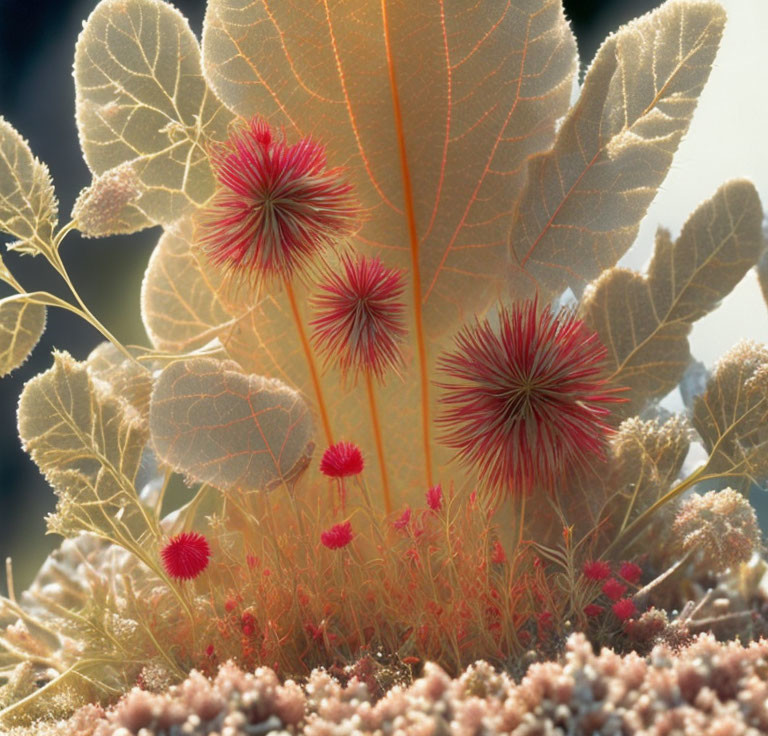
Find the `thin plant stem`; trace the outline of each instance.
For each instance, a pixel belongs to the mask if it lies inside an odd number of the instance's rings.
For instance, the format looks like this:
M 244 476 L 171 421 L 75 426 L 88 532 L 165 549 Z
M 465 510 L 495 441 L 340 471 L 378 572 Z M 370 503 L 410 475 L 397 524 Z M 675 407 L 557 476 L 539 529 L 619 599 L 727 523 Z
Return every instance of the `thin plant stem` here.
M 406 146 L 404 126 L 394 59 L 391 46 L 391 33 L 386 0 L 381 0 L 381 10 L 384 33 L 384 45 L 389 76 L 395 127 L 396 132 L 403 185 L 406 222 L 409 233 L 415 333 L 420 377 L 422 437 L 427 487 L 431 487 L 433 483 L 432 455 L 430 437 L 430 425 L 429 377 L 427 359 L 426 341 L 422 311 L 422 290 L 419 246 L 420 246 L 415 213 L 415 201 Z
M 122 354 L 132 362 L 138 363 L 135 357 L 122 344 L 92 313 L 88 308 L 82 299 L 74 286 L 59 254 L 58 250 L 54 250 L 49 257 L 49 261 L 65 282 L 70 291 L 75 298 L 80 308 L 85 319 L 119 350 Z
M 386 513 L 389 514 L 392 512 L 392 505 L 390 488 L 384 453 L 383 441 L 378 410 L 372 378 L 370 371 L 365 371 L 366 390 L 370 411 L 377 456 L 380 468 Z
M 284 283 L 298 335 L 307 363 L 316 398 L 327 445 L 334 445 L 333 438 L 329 417 L 315 360 L 301 317 L 293 287 L 289 280 L 285 279 Z

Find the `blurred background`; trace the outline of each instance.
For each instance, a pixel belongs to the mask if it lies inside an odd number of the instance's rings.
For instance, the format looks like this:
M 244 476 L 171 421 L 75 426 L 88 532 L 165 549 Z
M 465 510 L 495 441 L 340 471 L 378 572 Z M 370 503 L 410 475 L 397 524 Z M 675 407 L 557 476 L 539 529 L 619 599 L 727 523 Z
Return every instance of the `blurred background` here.
M 764 139 L 768 108 L 768 45 L 764 44 L 768 25 L 768 4 L 763 0 L 724 0 L 730 20 L 716 64 L 687 137 L 633 247 L 621 263 L 640 269 L 648 259 L 655 229 L 660 223 L 677 233 L 690 212 L 728 178 L 747 176 L 756 182 L 764 204 L 768 204 L 768 147 Z M 0 0 L 0 112 L 29 142 L 35 155 L 48 165 L 55 183 L 61 222 L 66 222 L 77 194 L 91 179 L 80 153 L 74 119 L 74 90 L 71 72 L 76 37 L 97 0 Z M 17 590 L 27 586 L 48 551 L 58 544 L 58 538 L 45 535 L 44 515 L 54 508 L 54 495 L 19 445 L 15 422 L 16 402 L 25 381 L 50 366 L 53 346 L 81 359 L 100 341 L 100 335 L 69 313 L 50 309 L 45 335 L 28 362 L 0 382 L 0 561 L 13 554 Z M 92 310 L 123 343 L 147 343 L 139 317 L 138 300 L 142 275 L 160 230 L 156 228 L 135 235 L 96 240 L 81 239 L 76 233 L 67 237 L 61 250 L 74 282 Z M 709 365 L 742 336 L 768 341 L 768 312 L 751 273 L 718 311 L 695 324 L 692 341 L 694 355 Z M 578 41 L 582 69 L 589 63 L 607 32 L 660 4 L 655 0 L 565 0 L 564 4 Z M 3 256 L 18 279 L 29 290 L 44 289 L 66 296 L 61 282 L 42 259 L 11 253 Z M 174 4 L 187 16 L 194 32 L 200 36 L 205 0 L 177 0 Z

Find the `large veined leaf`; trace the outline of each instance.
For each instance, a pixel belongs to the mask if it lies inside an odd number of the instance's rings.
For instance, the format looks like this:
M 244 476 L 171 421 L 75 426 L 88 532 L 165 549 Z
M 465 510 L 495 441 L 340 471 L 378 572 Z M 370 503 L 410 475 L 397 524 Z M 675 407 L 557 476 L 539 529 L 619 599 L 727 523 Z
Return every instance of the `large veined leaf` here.
M 38 342 L 45 328 L 45 307 L 39 304 L 30 302 L 19 296 L 13 296 L 0 300 L 0 376 L 5 376 L 24 362 Z
M 152 377 L 148 370 L 136 362 L 128 359 L 110 342 L 105 341 L 92 350 L 86 361 L 87 369 L 96 390 L 100 393 L 117 400 L 122 404 L 123 412 L 133 421 L 144 424 L 148 421 L 149 403 L 152 386 Z
M 579 100 L 566 117 L 552 151 L 533 159 L 529 168 L 526 187 L 516 206 L 510 242 L 513 264 L 511 273 L 513 293 L 527 294 L 537 287 L 542 294 L 555 295 L 570 286 L 579 294 L 585 284 L 616 263 L 633 242 L 641 220 L 666 175 L 679 142 L 687 130 L 700 93 L 708 77 L 724 27 L 725 13 L 716 3 L 696 0 L 670 0 L 657 10 L 626 25 L 604 43 L 587 73 Z
M 589 326 L 595 329 L 608 350 L 608 367 L 616 384 L 629 387 L 628 402 L 618 408 L 619 415 L 628 416 L 640 410 L 648 399 L 663 397 L 680 382 L 691 357 L 687 338 L 693 322 L 709 312 L 727 295 L 757 261 L 762 248 L 762 209 L 755 187 L 747 181 L 737 180 L 723 185 L 712 198 L 702 203 L 686 222 L 678 239 L 673 242 L 667 230 L 659 230 L 647 277 L 623 268 L 609 269 L 591 285 L 581 305 L 582 315 Z
M 503 3 L 426 0 L 422 2 L 372 2 L 368 0 L 300 0 L 288 3 L 245 0 L 209 0 L 202 43 L 206 76 L 222 100 L 242 117 L 258 114 L 285 128 L 289 136 L 312 134 L 328 148 L 330 162 L 346 166 L 367 214 L 358 240 L 381 254 L 388 263 L 411 269 L 421 305 L 426 338 L 452 331 L 460 320 L 482 309 L 501 288 L 512 205 L 522 185 L 527 157 L 551 146 L 557 119 L 566 112 L 576 67 L 575 43 L 558 0 L 515 0 Z
M 57 223 L 57 202 L 47 166 L 34 157 L 27 143 L 9 123 L 0 116 L 0 231 L 8 233 L 18 239 L 11 247 L 23 252 L 34 253 L 51 246 L 54 229 Z
M 204 202 L 212 195 L 214 183 L 205 148 L 207 140 L 224 138 L 231 115 L 216 98 L 202 77 L 199 46 L 184 17 L 171 5 L 161 0 L 102 0 L 89 17 L 77 42 L 74 69 L 76 88 L 76 118 L 85 160 L 95 175 L 102 175 L 126 162 L 132 162 L 132 169 L 142 186 L 141 194 L 134 204 L 145 216 L 143 224 L 136 213 L 118 222 L 122 232 L 128 224 L 135 229 L 157 222 L 171 223 L 192 206 Z
M 69 354 L 56 352 L 52 369 L 35 377 L 26 384 L 19 402 L 18 417 L 19 433 L 24 447 L 52 485 L 58 497 L 56 513 L 48 517 L 49 529 L 65 536 L 73 536 L 83 531 L 90 532 L 137 553 L 140 559 L 147 559 L 141 548 L 148 535 L 158 533 L 156 526 L 140 504 L 133 485 L 147 438 L 146 429 L 124 410 L 124 402 L 96 388 L 86 365 L 73 360 Z
M 205 358 L 195 358 L 172 363 L 160 374 L 152 393 L 150 409 L 150 429 L 154 447 L 161 460 L 193 480 L 208 483 L 222 490 L 268 490 L 282 482 L 291 482 L 307 465 L 313 449 L 313 428 L 308 406 L 297 392 L 276 380 L 242 373 L 236 363 Z
M 231 319 L 222 305 L 220 293 L 224 278 L 205 258 L 200 252 L 193 249 L 194 227 L 192 218 L 184 218 L 172 228 L 165 231 L 152 254 L 142 285 L 141 300 L 142 318 L 151 341 L 158 349 L 178 352 L 192 350 L 209 342 L 217 336 L 220 326 Z

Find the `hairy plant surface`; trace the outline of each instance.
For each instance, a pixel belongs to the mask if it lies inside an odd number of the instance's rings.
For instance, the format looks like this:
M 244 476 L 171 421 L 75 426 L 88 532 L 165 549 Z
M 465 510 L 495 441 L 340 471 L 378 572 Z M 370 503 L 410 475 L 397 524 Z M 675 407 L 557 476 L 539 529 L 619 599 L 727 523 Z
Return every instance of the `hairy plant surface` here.
M 659 228 L 649 266 L 642 274 L 617 265 L 664 180 L 712 68 L 726 19 L 721 6 L 707 0 L 671 0 L 607 37 L 570 104 L 579 66 L 573 36 L 558 0 L 513 0 L 509 3 L 209 0 L 200 44 L 179 12 L 163 0 L 101 0 L 85 23 L 75 48 L 76 123 L 92 179 L 62 226 L 49 171 L 10 124 L 0 117 L 0 230 L 9 235 L 9 249 L 45 260 L 70 286 L 71 298 L 24 290 L 1 259 L 0 277 L 13 293 L 0 300 L 0 375 L 21 365 L 43 334 L 47 307 L 65 308 L 90 323 L 106 340 L 83 360 L 55 351 L 52 367 L 26 384 L 18 405 L 20 440 L 58 496 L 48 530 L 66 537 L 27 592 L 0 602 L 0 725 L 24 728 L 133 691 L 110 722 L 188 676 L 242 679 L 241 669 L 269 666 L 281 677 L 305 678 L 319 665 L 337 673 L 375 658 L 401 674 L 426 667 L 433 687 L 449 687 L 433 662 L 454 675 L 479 658 L 513 674 L 522 674 L 527 652 L 554 657 L 574 627 L 599 643 L 644 654 L 660 639 L 675 647 L 703 628 L 749 637 L 765 632 L 759 536 L 747 493 L 768 479 L 768 348 L 744 342 L 724 356 L 685 415 L 665 417 L 656 404 L 679 386 L 692 362 L 688 334 L 756 266 L 764 287 L 767 273 L 760 198 L 748 180 L 727 181 L 690 215 L 677 239 Z M 139 302 L 148 345 L 122 346 L 83 302 L 60 257 L 61 242 L 72 229 L 95 238 L 155 226 L 163 228 L 145 274 Z M 571 639 L 569 659 L 623 668 L 640 683 L 646 675 L 641 657 L 586 653 L 584 639 Z M 300 721 L 305 697 L 295 685 L 270 690 L 293 721 Z M 667 728 L 620 697 L 625 730 Z M 552 697 L 528 683 L 554 710 L 543 728 L 555 728 L 557 698 L 579 708 L 561 677 Z M 701 570 L 720 542 L 716 529 L 738 537 L 738 551 Z M 348 715 L 342 706 L 313 720 L 314 734 L 328 733 Z M 480 723 L 472 697 L 460 703 L 462 723 Z M 690 445 L 703 447 L 704 463 L 683 471 Z M 705 696 L 681 716 L 699 724 Z M 230 706 L 212 692 L 211 720 Z M 527 678 L 547 679 L 558 665 L 543 664 Z M 508 732 L 523 722 L 499 706 Z M 684 664 L 669 677 L 692 681 Z M 681 502 L 694 485 L 706 495 Z M 734 717 L 726 698 L 716 716 Z

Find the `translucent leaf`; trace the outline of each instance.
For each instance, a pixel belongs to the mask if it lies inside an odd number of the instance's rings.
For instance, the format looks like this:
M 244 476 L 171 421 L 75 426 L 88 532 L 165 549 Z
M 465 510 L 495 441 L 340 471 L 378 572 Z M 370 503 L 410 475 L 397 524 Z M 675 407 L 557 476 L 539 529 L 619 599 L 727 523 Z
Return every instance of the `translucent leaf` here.
M 97 390 L 123 403 L 123 410 L 134 422 L 145 423 L 148 419 L 150 394 L 152 389 L 152 378 L 149 371 L 134 361 L 127 359 L 111 342 L 103 342 L 90 353 L 86 361 L 88 372 Z
M 192 218 L 184 218 L 172 228 L 165 231 L 152 255 L 143 281 L 141 297 L 142 319 L 153 345 L 158 349 L 176 352 L 192 350 L 206 344 L 216 336 L 221 325 L 232 319 L 225 310 L 218 293 L 222 287 L 222 275 L 191 248 L 194 232 Z
M 124 547 L 146 560 L 142 547 L 148 534 L 157 532 L 156 525 L 140 504 L 134 488 L 134 481 L 147 438 L 146 430 L 123 410 L 125 403 L 97 389 L 86 365 L 75 361 L 66 353 L 54 352 L 54 367 L 32 379 L 26 384 L 20 399 L 18 413 L 19 433 L 24 447 L 44 474 L 58 496 L 57 512 L 48 517 L 49 530 L 67 536 L 73 536 L 83 531 L 90 532 Z
M 13 296 L 0 300 L 0 376 L 4 376 L 23 364 L 40 339 L 45 329 L 45 307 L 39 304 L 29 302 L 22 296 Z
M 627 403 L 618 407 L 619 416 L 629 416 L 640 410 L 649 399 L 662 397 L 676 386 L 681 379 L 691 359 L 687 337 L 693 322 L 709 312 L 729 293 L 758 259 L 762 245 L 761 227 L 762 211 L 758 195 L 750 182 L 736 180 L 723 185 L 712 198 L 701 204 L 685 223 L 678 239 L 673 242 L 666 230 L 658 230 L 653 258 L 646 277 L 623 268 L 614 268 L 605 272 L 590 287 L 581 305 L 582 315 L 589 326 L 595 329 L 608 349 L 608 367 L 616 383 L 630 388 L 626 393 Z
M 725 355 L 718 364 L 707 386 L 706 392 L 695 400 L 692 421 L 710 455 L 705 471 L 721 475 L 740 475 L 755 483 L 768 477 L 768 348 L 749 342 L 742 342 Z
M 47 166 L 34 157 L 27 143 L 9 123 L 0 116 L 0 231 L 7 232 L 19 240 L 10 247 L 19 251 L 33 254 L 50 247 L 57 222 L 57 202 Z
M 546 294 L 554 295 L 569 287 L 579 294 L 584 284 L 615 264 L 632 243 L 645 212 L 666 175 L 680 140 L 687 130 L 700 92 L 708 77 L 723 30 L 726 14 L 718 4 L 693 0 L 670 0 L 657 10 L 626 25 L 604 42 L 586 76 L 579 100 L 564 121 L 552 151 L 531 160 L 526 186 L 517 204 L 510 239 L 513 263 L 512 292 L 529 294 L 536 285 Z
M 277 380 L 242 373 L 236 363 L 203 358 L 176 361 L 164 369 L 157 381 L 151 397 L 150 424 L 152 440 L 159 458 L 177 471 L 196 481 L 208 483 L 222 490 L 268 490 L 282 482 L 291 482 L 306 467 L 312 452 L 313 427 L 308 407 L 300 395 Z
M 223 101 L 240 116 L 263 115 L 293 136 L 311 134 L 328 147 L 330 162 L 346 166 L 367 214 L 359 242 L 381 254 L 388 264 L 411 269 L 418 289 L 427 339 L 451 331 L 466 315 L 482 311 L 502 286 L 512 205 L 522 185 L 527 157 L 551 146 L 557 121 L 567 110 L 576 64 L 575 43 L 559 2 L 552 0 L 516 0 L 510 3 L 380 3 L 367 0 L 301 0 L 289 3 L 237 0 L 209 0 L 202 42 L 206 75 Z
M 767 306 L 768 304 L 768 248 L 765 248 L 757 266 L 758 281 Z M 768 238 L 767 240 L 764 235 L 764 242 L 768 244 Z
M 102 0 L 89 17 L 77 42 L 74 69 L 76 88 L 76 118 L 85 159 L 95 175 L 102 175 L 128 161 L 144 188 L 135 205 L 145 216 L 144 223 L 134 213 L 131 224 L 135 229 L 156 222 L 171 223 L 192 206 L 204 202 L 213 192 L 214 183 L 205 149 L 206 141 L 212 138 L 223 138 L 231 116 L 207 86 L 202 76 L 198 44 L 185 19 L 175 8 L 161 0 Z

